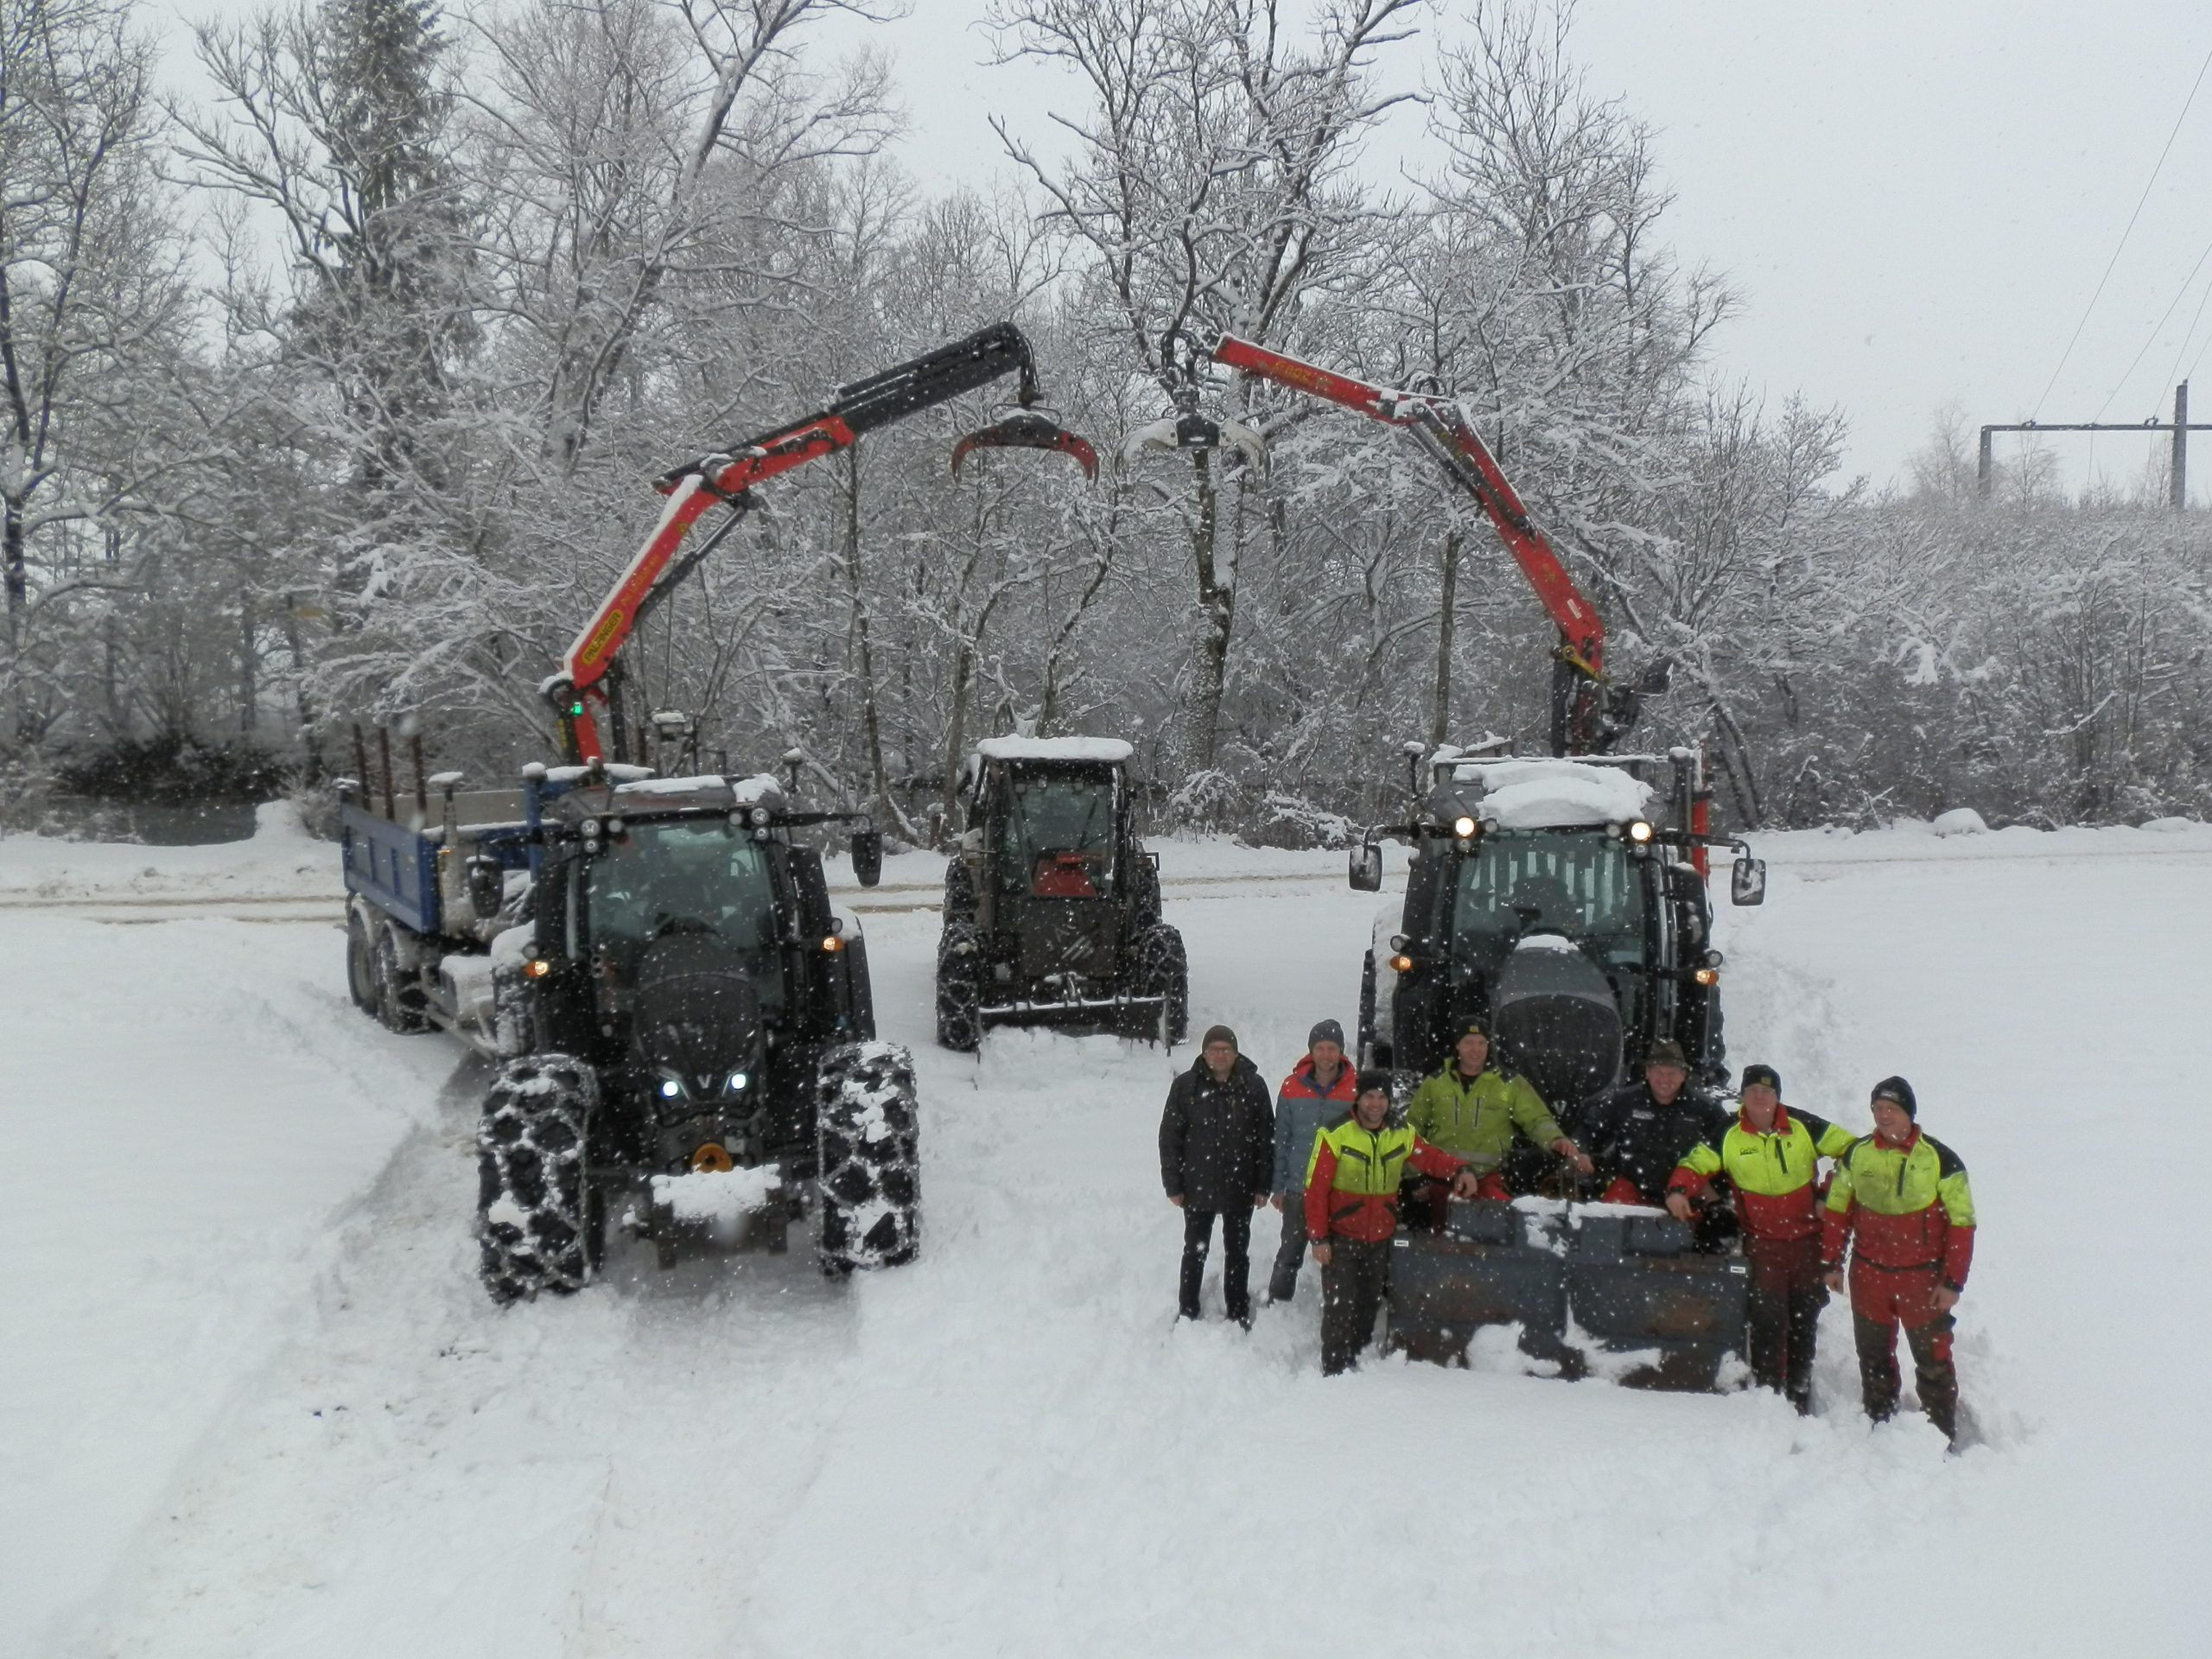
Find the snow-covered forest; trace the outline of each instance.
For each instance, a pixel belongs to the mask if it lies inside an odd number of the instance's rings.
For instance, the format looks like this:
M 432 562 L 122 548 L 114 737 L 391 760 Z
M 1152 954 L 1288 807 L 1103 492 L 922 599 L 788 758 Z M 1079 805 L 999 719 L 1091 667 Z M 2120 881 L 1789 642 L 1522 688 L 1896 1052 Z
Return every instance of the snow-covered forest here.
M 1839 473 L 1851 410 L 1754 397 L 1714 365 L 1740 291 L 1671 238 L 1659 138 L 1578 68 L 1569 16 L 1531 5 L 1328 0 L 1293 29 L 1262 0 L 995 0 L 996 48 L 1056 62 L 1067 90 L 1055 110 L 1009 101 L 968 187 L 931 193 L 902 172 L 897 64 L 831 52 L 822 26 L 854 0 L 343 0 L 244 12 L 197 34 L 190 97 L 130 0 L 0 0 L 0 544 L 6 565 L 0 753 L 13 819 L 98 763 L 190 745 L 215 771 L 270 756 L 308 784 L 352 768 L 351 724 L 417 715 L 435 760 L 484 775 L 547 752 L 552 726 L 537 688 L 659 512 L 659 474 L 822 406 L 834 386 L 1003 317 L 1028 332 L 1058 416 L 1099 444 L 1095 486 L 1063 460 L 1003 452 L 948 471 L 952 440 L 994 413 L 988 394 L 927 414 L 785 480 L 632 644 L 632 697 L 696 712 L 708 751 L 747 770 L 803 747 L 830 787 L 925 841 L 950 764 L 976 737 L 1016 728 L 1131 737 L 1179 823 L 1233 828 L 1375 811 L 1397 784 L 1403 742 L 1499 733 L 1541 747 L 1552 631 L 1488 530 L 1403 440 L 1374 424 L 1223 376 L 1208 400 L 1268 437 L 1267 475 L 1173 457 L 1123 461 L 1122 435 L 1165 412 L 1171 340 L 1228 331 L 1395 385 L 1429 378 L 1458 392 L 1609 623 L 1617 676 L 1672 665 L 1639 739 L 1709 746 L 1733 826 L 1859 823 L 1970 804 L 1997 822 L 2126 822 L 2205 809 L 2212 531 L 2166 509 L 2158 478 L 2133 499 L 2070 499 L 2029 448 L 1978 498 L 1967 434 L 1938 430 L 1906 483 L 1876 489 Z M 1377 156 L 1391 105 L 1414 97 L 1426 112 L 1404 154 Z

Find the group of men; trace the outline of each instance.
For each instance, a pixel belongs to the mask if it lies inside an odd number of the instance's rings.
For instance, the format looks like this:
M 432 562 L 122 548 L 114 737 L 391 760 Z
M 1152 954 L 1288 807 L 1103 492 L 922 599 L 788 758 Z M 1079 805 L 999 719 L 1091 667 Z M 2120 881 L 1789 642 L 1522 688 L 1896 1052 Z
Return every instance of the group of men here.
M 1712 1249 L 1739 1234 L 1749 1268 L 1747 1357 L 1755 1381 L 1808 1412 L 1818 1317 L 1829 1293 L 1849 1289 L 1865 1409 L 1878 1421 L 1895 1413 L 1901 1387 L 1896 1344 L 1902 1328 L 1914 1360 L 1919 1399 L 1930 1421 L 1955 1440 L 1959 1391 L 1952 1355 L 1953 1314 L 1971 1262 L 1975 1220 L 1966 1168 L 1953 1151 L 1919 1130 L 1911 1085 L 1892 1076 L 1872 1090 L 1872 1133 L 1862 1137 L 1783 1102 L 1779 1073 L 1764 1064 L 1744 1069 L 1734 1113 L 1694 1087 L 1681 1048 L 1663 1039 L 1648 1051 L 1641 1077 L 1558 1116 L 1525 1078 L 1496 1064 L 1487 1031 L 1473 1021 L 1459 1031 L 1452 1060 L 1418 1087 L 1395 1124 L 1389 1074 L 1352 1067 L 1338 1021 L 1323 1020 L 1274 1098 L 1227 1026 L 1208 1029 L 1195 1062 L 1172 1084 L 1159 1135 L 1163 1185 L 1185 1217 L 1179 1312 L 1195 1320 L 1216 1218 L 1224 1243 L 1224 1297 L 1230 1319 L 1250 1325 L 1249 1244 L 1253 1212 L 1272 1201 L 1283 1223 L 1267 1292 L 1271 1303 L 1290 1302 L 1307 1249 L 1321 1269 L 1323 1370 L 1332 1375 L 1356 1365 L 1388 1294 L 1389 1250 L 1405 1202 L 1441 1219 L 1446 1197 L 1509 1199 L 1505 1167 L 1518 1142 L 1554 1153 L 1600 1201 L 1666 1208 Z

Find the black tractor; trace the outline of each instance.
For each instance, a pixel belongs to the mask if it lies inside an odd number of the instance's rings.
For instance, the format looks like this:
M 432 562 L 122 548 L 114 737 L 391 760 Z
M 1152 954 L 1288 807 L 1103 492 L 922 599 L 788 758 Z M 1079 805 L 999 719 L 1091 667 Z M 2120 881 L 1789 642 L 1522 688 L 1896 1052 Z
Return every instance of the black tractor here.
M 521 840 L 534 867 L 524 925 L 491 944 L 489 1014 L 477 1026 L 505 1060 L 486 1102 L 479 1133 L 481 1276 L 496 1300 L 580 1289 L 601 1268 L 610 1218 L 673 1263 L 679 1239 L 728 1211 L 744 1216 L 747 1234 L 781 1251 L 789 1223 L 815 1211 L 815 1246 L 824 1273 L 901 1263 L 917 1252 L 919 1217 L 916 1098 L 911 1057 L 876 1038 L 864 940 L 855 921 L 832 910 L 819 855 L 794 831 L 849 822 L 855 871 L 868 886 L 880 874 L 880 839 L 855 815 L 791 810 L 772 778 L 617 780 L 598 766 L 526 778 Z
M 1531 760 L 1440 749 L 1407 823 L 1374 830 L 1351 857 L 1351 886 L 1370 892 L 1382 887 L 1381 835 L 1402 836 L 1414 848 L 1405 899 L 1380 915 L 1363 974 L 1357 1051 L 1363 1064 L 1393 1069 L 1406 1093 L 1420 1077 L 1442 1067 L 1468 1020 L 1484 1023 L 1503 1067 L 1521 1072 L 1570 1124 L 1576 1107 L 1624 1079 L 1655 1040 L 1673 1038 L 1706 1083 L 1726 1084 L 1719 991 L 1722 957 L 1713 947 L 1705 871 L 1712 846 L 1735 849 L 1731 895 L 1738 905 L 1762 901 L 1765 871 L 1740 842 L 1711 836 L 1698 753 Z M 1394 1241 L 1390 1344 L 1418 1357 L 1453 1361 L 1483 1326 L 1515 1326 L 1522 1354 L 1549 1376 L 1606 1375 L 1635 1385 L 1697 1390 L 1725 1385 L 1729 1355 L 1743 1352 L 1746 1270 L 1739 1257 L 1700 1250 L 1688 1226 L 1662 1213 L 1579 1205 L 1564 1198 L 1450 1202 L 1433 1227 L 1408 1227 Z M 1526 1147 L 1503 1168 L 1509 1189 L 1527 1194 L 1560 1167 L 1546 1152 Z M 1671 805 L 1664 824 L 1648 816 L 1657 778 Z
M 1116 739 L 1002 737 L 986 741 L 968 758 L 963 780 L 963 834 L 948 868 L 936 981 L 938 1039 L 946 1048 L 971 1052 L 992 1024 L 1051 1024 L 1104 1029 L 1174 1044 L 1187 1029 L 1187 963 L 1181 935 L 1161 919 L 1159 866 L 1133 833 L 1128 745 Z
M 1352 855 L 1351 886 L 1380 890 L 1380 835 L 1402 836 L 1414 849 L 1404 902 L 1382 915 L 1363 969 L 1358 1044 L 1362 1063 L 1420 1076 L 1442 1066 L 1465 1022 L 1479 1019 L 1492 1033 L 1502 1062 L 1521 1071 L 1554 1105 L 1575 1105 L 1621 1081 L 1654 1040 L 1673 1038 L 1706 1083 L 1726 1082 L 1719 1000 L 1720 955 L 1713 947 L 1705 868 L 1711 845 L 1736 849 L 1732 895 L 1738 905 L 1761 902 L 1765 872 L 1740 842 L 1700 833 L 1704 790 L 1698 755 L 1687 748 L 1667 755 L 1527 760 L 1441 750 L 1430 761 L 1431 783 L 1407 824 L 1377 828 Z M 1671 809 L 1664 823 L 1649 817 L 1652 773 L 1662 779 Z

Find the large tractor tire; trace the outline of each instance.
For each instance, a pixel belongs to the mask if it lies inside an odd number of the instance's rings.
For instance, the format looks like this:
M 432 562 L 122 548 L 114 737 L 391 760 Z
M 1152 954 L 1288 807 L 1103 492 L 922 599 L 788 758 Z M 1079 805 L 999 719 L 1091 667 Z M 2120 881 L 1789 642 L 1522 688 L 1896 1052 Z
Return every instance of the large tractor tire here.
M 350 907 L 346 928 L 346 969 L 349 994 L 355 1007 L 364 1013 L 375 1016 L 379 1006 L 375 961 L 368 927 L 359 907 Z
M 949 860 L 946 871 L 942 916 L 947 925 L 956 922 L 973 923 L 976 909 L 976 898 L 973 874 L 963 858 L 957 855 Z
M 917 1101 L 912 1057 L 902 1046 L 870 1041 L 833 1047 L 823 1058 L 817 1084 L 818 1213 L 817 1255 L 825 1274 L 902 1264 L 915 1258 L 919 1243 L 920 1207 Z
M 377 1019 L 389 1030 L 404 1035 L 429 1030 L 424 994 L 419 983 L 413 937 L 388 919 L 374 931 L 372 950 L 372 979 L 375 990 Z
M 1185 946 L 1179 931 L 1168 924 L 1156 924 L 1143 935 L 1138 944 L 1138 994 L 1161 999 L 1160 1040 L 1171 1046 L 1184 1040 L 1188 1030 L 1188 972 Z
M 505 1304 L 546 1292 L 566 1294 L 580 1289 L 595 1275 L 603 1260 L 605 1230 L 604 1196 L 588 1180 L 587 1148 L 599 1095 L 597 1077 L 588 1064 L 565 1055 L 546 1053 L 510 1061 L 502 1068 L 487 1095 L 478 1133 L 480 1176 L 479 1224 L 482 1281 L 494 1301 Z
M 971 923 L 947 921 L 942 933 L 936 969 L 936 1008 L 938 1043 L 957 1052 L 974 1052 L 980 1046 L 982 1032 L 981 1004 L 985 965 L 978 931 Z

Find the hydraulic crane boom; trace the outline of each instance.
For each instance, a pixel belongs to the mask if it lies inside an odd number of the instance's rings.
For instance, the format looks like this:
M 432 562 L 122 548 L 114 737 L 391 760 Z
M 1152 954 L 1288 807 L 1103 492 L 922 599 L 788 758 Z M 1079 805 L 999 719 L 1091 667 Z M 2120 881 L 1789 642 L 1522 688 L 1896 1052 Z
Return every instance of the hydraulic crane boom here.
M 613 695 L 619 684 L 620 650 L 652 607 L 705 557 L 754 505 L 750 486 L 849 448 L 869 432 L 1015 373 L 1021 412 L 962 440 L 958 454 L 977 447 L 1037 448 L 1069 454 L 1094 477 L 1096 456 L 1086 440 L 1030 411 L 1041 397 L 1030 345 L 1015 325 L 1002 322 L 860 381 L 839 388 L 830 407 L 796 423 L 746 441 L 729 453 L 714 453 L 665 474 L 655 486 L 670 499 L 654 531 L 570 646 L 557 673 L 543 687 L 559 716 L 563 751 L 571 764 L 604 759 L 598 715 L 610 714 L 618 750 L 621 747 L 620 705 Z M 717 504 L 732 509 L 731 515 L 704 543 L 679 559 L 677 554 L 691 526 Z
M 1523 505 L 1455 400 L 1438 394 L 1408 392 L 1378 387 L 1228 334 L 1210 353 L 1215 362 L 1357 411 L 1380 422 L 1405 429 L 1484 511 L 1558 629 L 1551 715 L 1553 749 L 1560 755 L 1603 753 L 1634 723 L 1637 694 L 1610 681 L 1605 670 L 1605 626 Z

